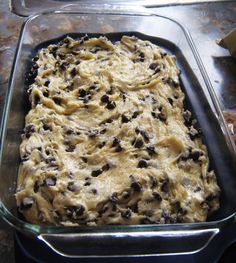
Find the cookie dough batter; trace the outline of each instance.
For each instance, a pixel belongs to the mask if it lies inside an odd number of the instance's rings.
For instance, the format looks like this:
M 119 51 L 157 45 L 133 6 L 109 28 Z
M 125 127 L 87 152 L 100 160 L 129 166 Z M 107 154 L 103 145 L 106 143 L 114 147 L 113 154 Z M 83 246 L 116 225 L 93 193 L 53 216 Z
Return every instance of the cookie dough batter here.
M 28 91 L 31 104 L 31 109 L 27 115 L 20 151 L 22 161 L 19 170 L 16 199 L 19 210 L 29 222 L 41 225 L 61 225 L 70 226 L 77 225 L 132 224 L 158 224 L 182 222 L 196 222 L 205 221 L 210 213 L 219 208 L 219 190 L 214 172 L 209 170 L 209 162 L 206 148 L 201 139 L 201 133 L 190 111 L 183 109 L 184 94 L 179 83 L 179 71 L 175 64 L 175 59 L 159 47 L 148 41 L 144 41 L 135 37 L 123 36 L 120 41 L 114 44 L 104 37 L 92 38 L 85 36 L 77 40 L 67 37 L 57 45 L 53 44 L 39 51 L 34 59 L 35 63 L 31 72 L 31 78 L 35 78 Z

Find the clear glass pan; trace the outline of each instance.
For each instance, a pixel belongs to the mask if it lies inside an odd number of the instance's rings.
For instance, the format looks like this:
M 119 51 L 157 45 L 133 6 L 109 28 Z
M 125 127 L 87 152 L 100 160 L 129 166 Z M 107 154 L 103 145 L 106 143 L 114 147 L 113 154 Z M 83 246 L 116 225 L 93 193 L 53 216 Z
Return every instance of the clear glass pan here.
M 151 14 L 143 8 L 129 10 L 125 7 L 106 5 L 102 6 L 90 5 L 80 5 L 80 9 L 76 6 L 70 6 L 68 10 L 62 10 L 34 15 L 26 19 L 22 29 L 18 44 L 5 104 L 4 113 L 1 128 L 1 139 L 0 150 L 1 156 L 0 179 L 0 215 L 17 230 L 33 238 L 37 237 L 45 242 L 59 254 L 69 257 L 104 257 L 150 255 L 167 255 L 191 253 L 197 252 L 206 247 L 213 238 L 223 231 L 226 226 L 234 222 L 236 207 L 236 175 L 235 147 L 226 127 L 220 107 L 206 72 L 189 33 L 181 24 L 167 17 Z M 133 34 L 145 39 L 149 39 L 167 49 L 177 57 L 177 63 L 182 71 L 181 80 L 187 99 L 187 105 L 194 113 L 202 129 L 205 142 L 208 146 L 212 167 L 216 172 L 218 181 L 222 190 L 221 199 L 221 209 L 204 223 L 160 225 L 110 226 L 86 227 L 43 227 L 25 222 L 18 217 L 14 195 L 19 163 L 19 146 L 21 139 L 21 133 L 24 126 L 24 118 L 28 110 L 26 90 L 26 77 L 32 58 L 40 45 L 53 39 L 59 39 L 70 33 L 76 34 L 87 33 L 106 34 L 115 39 L 123 34 Z

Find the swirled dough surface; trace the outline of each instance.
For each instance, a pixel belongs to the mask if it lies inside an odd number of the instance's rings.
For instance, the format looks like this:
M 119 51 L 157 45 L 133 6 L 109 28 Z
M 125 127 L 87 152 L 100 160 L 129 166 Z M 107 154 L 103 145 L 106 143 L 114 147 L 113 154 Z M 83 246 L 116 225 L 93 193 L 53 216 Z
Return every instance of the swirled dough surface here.
M 67 225 L 138 224 L 189 222 L 205 221 L 209 215 L 219 207 L 219 190 L 214 172 L 209 170 L 209 162 L 206 148 L 201 139 L 201 132 L 189 111 L 183 108 L 184 94 L 179 84 L 179 71 L 176 66 L 174 58 L 159 47 L 148 41 L 144 41 L 134 37 L 124 36 L 114 44 L 104 37 L 92 38 L 86 36 L 78 40 L 68 37 L 56 45 L 50 45 L 38 52 L 31 74 L 35 79 L 28 91 L 31 105 L 31 109 L 27 115 L 20 151 L 22 161 L 19 170 L 16 198 L 19 210 L 29 222 L 41 225 Z

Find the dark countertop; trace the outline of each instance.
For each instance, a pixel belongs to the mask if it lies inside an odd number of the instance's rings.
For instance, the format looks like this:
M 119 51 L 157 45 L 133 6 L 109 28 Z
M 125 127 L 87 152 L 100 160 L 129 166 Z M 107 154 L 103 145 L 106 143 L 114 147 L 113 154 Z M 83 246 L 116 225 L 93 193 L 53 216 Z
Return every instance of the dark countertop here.
M 236 2 L 218 3 L 210 3 L 180 6 L 164 7 L 152 9 L 159 13 L 175 18 L 181 22 L 187 27 L 191 34 L 204 64 L 213 86 L 221 104 L 223 110 L 233 107 L 236 103 L 236 60 L 231 57 L 228 51 L 218 46 L 215 42 L 215 40 L 222 37 L 236 27 Z M 1 117 L 6 90 L 8 86 L 8 82 L 17 41 L 24 18 L 11 14 L 8 8 L 8 1 L 0 0 L 0 88 L 0 117 Z M 13 232 L 9 226 L 0 219 L 0 262 L 5 263 L 14 263 L 14 251 Z

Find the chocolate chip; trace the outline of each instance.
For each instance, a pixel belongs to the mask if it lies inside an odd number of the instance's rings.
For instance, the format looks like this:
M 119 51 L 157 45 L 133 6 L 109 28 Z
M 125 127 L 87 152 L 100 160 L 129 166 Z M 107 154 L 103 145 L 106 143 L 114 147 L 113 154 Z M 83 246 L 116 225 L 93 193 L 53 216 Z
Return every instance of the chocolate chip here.
M 108 164 L 104 164 L 106 165 L 102 166 L 102 170 L 104 171 L 108 171 L 110 169 L 110 165 Z
M 110 91 L 109 89 L 106 93 L 110 95 L 114 94 L 113 93 L 113 89 L 114 88 L 110 87 Z
M 162 198 L 160 194 L 156 192 L 153 192 L 152 194 L 155 199 L 155 200 L 160 201 L 162 201 Z
M 88 35 L 85 35 L 82 39 L 85 41 L 89 40 L 89 39 Z
M 65 90 L 68 92 L 73 90 L 74 89 L 73 84 L 66 86 Z
M 130 197 L 130 192 L 128 191 L 124 191 L 122 194 L 122 198 L 127 199 Z
M 88 181 L 84 183 L 84 186 L 90 186 L 91 184 L 92 183 Z
M 140 132 L 146 142 L 149 142 L 149 135 L 146 131 L 142 130 Z
M 102 122 L 101 124 L 107 123 L 111 123 L 115 120 L 111 117 L 107 119 Z
M 93 131 L 89 131 L 88 137 L 91 138 L 95 138 L 99 133 L 99 131 L 97 130 L 91 130 Z
M 96 53 L 101 50 L 103 49 L 99 46 L 96 46 L 94 47 L 89 51 L 92 53 Z
M 139 58 L 135 61 L 139 62 L 137 61 L 144 62 L 145 55 L 144 52 L 140 52 L 139 54 Z
M 153 97 L 151 98 L 152 100 L 152 104 L 158 104 L 158 100 Z
M 113 202 L 117 202 L 118 200 L 118 193 L 117 192 L 113 192 L 110 197 L 109 199 Z
M 126 210 L 121 212 L 121 216 L 126 219 L 129 219 L 131 216 L 131 210 L 129 209 Z
M 132 138 L 131 145 L 134 145 L 136 140 L 136 138 L 134 138 L 133 140 Z
M 63 41 L 65 44 L 69 44 L 70 43 L 70 39 L 67 37 L 63 39 Z
M 31 60 L 34 62 L 38 61 L 39 57 L 37 56 L 36 56 Z
M 109 101 L 109 96 L 107 96 L 106 94 L 101 97 L 101 102 L 106 103 L 110 102 Z
M 140 192 L 142 190 L 142 186 L 140 182 L 132 182 L 130 186 L 131 186 L 132 189 L 136 192 Z
M 168 79 L 163 79 L 163 83 L 165 83 L 165 82 L 172 86 L 172 87 L 177 88 L 179 86 L 179 82 L 171 78 L 166 78 Z
M 47 163 L 48 163 L 56 161 L 55 157 L 49 157 L 45 160 L 46 162 Z
M 161 54 L 161 58 L 165 58 L 163 57 L 167 56 L 167 53 L 163 51 L 159 54 Z
M 37 180 L 34 184 L 34 185 L 33 189 L 36 194 L 39 190 L 40 186 Z
M 144 144 L 142 138 L 141 140 L 140 138 L 136 140 L 134 144 L 134 147 L 137 148 L 141 148 L 143 145 Z
M 94 90 L 98 87 L 94 84 L 90 86 L 89 88 L 90 90 Z
M 35 70 L 37 70 L 39 67 L 40 66 L 36 63 L 31 67 Z
M 56 184 L 57 179 L 54 177 L 47 177 L 44 181 L 44 183 L 48 186 L 55 186 Z
M 169 179 L 164 179 L 164 181 L 162 183 L 161 187 L 161 191 L 165 192 L 166 194 L 169 190 Z
M 158 186 L 158 182 L 156 178 L 152 176 L 150 176 L 151 189 L 152 188 L 156 188 L 154 187 Z
M 135 133 L 138 134 L 139 134 L 141 130 L 139 129 L 141 128 L 137 127 L 135 129 Z
M 164 210 L 162 212 L 162 218 L 163 218 L 165 223 L 169 223 L 170 221 L 170 215 L 168 211 Z
M 92 187 L 91 191 L 95 196 L 97 193 L 97 189 L 93 188 Z
M 39 95 L 37 94 L 35 94 L 34 97 L 34 103 L 35 105 L 39 104 L 41 100 Z
M 66 151 L 67 152 L 73 152 L 75 150 L 76 146 L 71 144 L 69 144 L 68 146 L 67 144 Z
M 133 119 L 137 118 L 137 117 L 140 113 L 137 111 L 135 111 L 132 116 Z
M 24 131 L 23 129 L 26 138 L 29 138 L 32 134 L 33 133 L 36 131 L 35 128 L 36 127 L 32 124 L 28 124 L 24 129 Z
M 50 167 L 57 167 L 58 165 L 56 159 L 53 157 L 49 157 L 45 160 L 47 164 L 49 164 Z
M 50 53 L 52 54 L 55 59 L 56 59 L 57 55 L 57 51 L 55 46 L 55 50 L 53 47 Z M 57 48 L 58 50 L 58 47 Z
M 138 100 L 144 102 L 145 102 L 145 98 L 139 97 Z
M 106 143 L 104 140 L 103 142 L 102 142 L 98 144 L 98 148 L 100 148 L 100 149 L 104 147 Z
M 128 123 L 129 122 L 129 118 L 125 115 L 123 113 L 121 117 L 122 123 Z
M 188 148 L 187 151 L 186 149 L 183 153 L 182 151 L 181 158 L 183 161 L 184 161 L 189 159 L 190 157 L 190 152 Z
M 169 103 L 172 105 L 173 105 L 173 99 L 172 98 L 168 98 Z
M 45 81 L 44 86 L 48 87 L 50 83 L 50 80 L 46 80 L 48 81 Z
M 107 212 L 109 209 L 108 205 L 105 205 L 101 208 L 103 209 L 101 209 L 97 212 L 101 215 Z
M 65 71 L 68 65 L 69 64 L 65 62 L 61 62 L 63 63 L 56 62 L 59 63 L 58 66 L 61 71 Z
M 159 66 L 155 69 L 154 74 L 155 74 L 159 73 L 161 70 L 160 66 Z
M 161 112 L 161 113 L 158 114 L 158 118 L 162 121 L 166 121 L 167 117 L 166 118 L 166 114 L 165 114 Z
M 72 54 L 76 56 L 78 55 L 78 52 L 76 51 L 71 51 L 71 55 Z M 76 64 L 76 63 L 75 62 L 75 64 Z
M 60 59 L 65 59 L 66 56 L 64 56 L 66 55 L 60 52 L 57 52 L 57 56 L 58 55 Z M 62 41 L 60 42 L 58 43 L 62 45 L 63 45 L 63 41 Z M 58 49 L 58 51 L 59 51 L 59 50 Z
M 139 55 L 141 58 L 144 58 L 145 56 L 144 52 L 140 52 Z
M 147 145 L 146 150 L 150 155 L 156 154 L 156 151 L 154 146 L 148 146 Z
M 61 105 L 62 101 L 63 100 L 59 97 L 54 97 L 52 98 L 54 102 L 58 105 Z
M 81 205 L 77 206 L 77 208 L 75 210 L 76 215 L 79 216 L 83 215 L 84 211 L 85 211 L 85 207 L 82 205 Z
M 79 157 L 81 158 L 83 162 L 87 163 L 88 162 L 88 158 L 83 156 Z
M 83 103 L 86 104 L 88 103 L 91 98 L 91 96 L 87 96 L 83 99 Z M 88 108 L 87 104 L 85 107 Z
M 191 151 L 190 156 L 194 161 L 197 161 L 201 155 L 201 152 L 199 150 L 195 149 Z
M 34 199 L 31 197 L 24 197 L 21 204 L 20 208 L 23 209 L 27 209 L 31 208 L 34 203 Z
M 138 207 L 137 203 L 134 204 L 129 206 L 129 207 L 134 213 L 138 213 Z
M 194 191 L 194 192 L 198 192 L 202 190 L 201 187 L 198 186 Z
M 116 107 L 116 103 L 113 101 L 109 101 L 106 106 L 107 109 L 111 110 L 115 108 Z
M 71 135 L 75 133 L 75 131 L 73 129 L 69 128 L 65 131 L 66 136 L 67 135 Z
M 151 114 L 153 118 L 157 118 L 158 120 L 158 114 L 157 116 L 156 112 L 152 111 Z
M 77 187 L 74 182 L 69 182 L 67 186 L 67 189 L 72 192 L 75 192 L 77 189 Z
M 176 89 L 179 85 L 179 82 L 175 80 L 172 80 L 173 85 Z
M 174 201 L 172 204 L 172 208 L 175 212 L 176 213 L 182 213 L 182 210 L 181 205 L 179 201 Z
M 104 129 L 100 130 L 100 134 L 105 134 L 107 130 L 106 129 L 105 127 Z
M 113 138 L 112 147 L 115 147 L 119 145 L 120 144 L 120 140 L 116 137 Z
M 121 152 L 123 149 L 121 145 L 120 144 L 116 146 L 115 151 L 117 152 Z
M 209 202 L 210 202 L 217 198 L 218 196 L 211 193 L 212 194 L 210 194 L 206 197 L 206 201 Z
M 46 130 L 52 130 L 52 129 L 51 125 L 50 125 L 46 123 L 43 124 L 43 129 Z
M 91 172 L 91 176 L 96 177 L 100 175 L 101 173 L 102 175 L 103 170 L 101 169 L 96 169 L 98 170 L 94 170 Z
M 154 62 L 149 65 L 149 69 L 154 70 L 157 68 L 158 64 Z
M 44 98 L 45 97 L 49 97 L 49 93 L 48 90 L 45 90 L 43 93 Z
M 77 206 L 69 206 L 65 209 L 67 216 L 74 218 L 72 219 L 78 219 L 76 218 L 82 216 L 85 210 L 85 207 L 83 205 L 79 205 Z
M 148 165 L 147 161 L 142 159 L 142 161 L 141 159 L 138 163 L 138 168 L 147 168 Z
M 79 97 L 84 97 L 88 94 L 87 93 L 84 89 L 79 89 Z
M 74 78 L 76 76 L 77 72 L 76 68 L 73 68 L 70 73 L 72 78 Z
M 24 162 L 30 159 L 30 155 L 31 154 L 27 153 L 21 158 L 21 162 Z
M 117 209 L 117 205 L 114 203 L 112 203 L 111 206 L 112 211 L 115 212 Z M 114 217 L 117 215 L 115 213 L 111 213 L 110 215 L 109 213 L 109 217 Z

